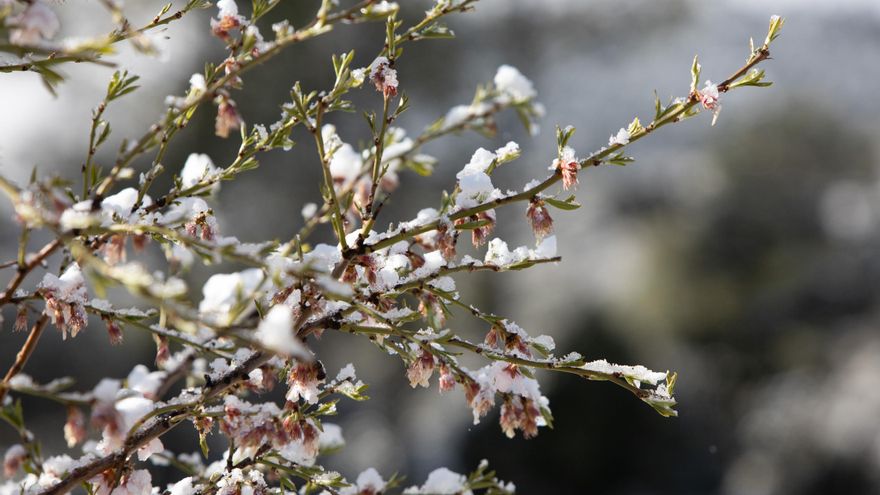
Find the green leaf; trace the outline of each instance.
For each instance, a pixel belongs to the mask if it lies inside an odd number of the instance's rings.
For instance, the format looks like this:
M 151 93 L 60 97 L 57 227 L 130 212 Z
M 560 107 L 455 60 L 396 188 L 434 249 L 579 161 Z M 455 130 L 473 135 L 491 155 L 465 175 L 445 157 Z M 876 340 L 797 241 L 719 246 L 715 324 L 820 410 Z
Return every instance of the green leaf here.
M 553 198 L 542 198 L 545 202 L 556 208 L 563 210 L 570 211 L 575 210 L 581 207 L 581 204 L 576 202 L 574 196 L 572 196 L 563 201 Z
M 701 66 L 698 61 L 698 56 L 695 55 L 694 59 L 692 64 L 691 71 L 692 80 L 690 89 L 692 93 L 697 91 L 699 83 L 700 76 L 701 70 Z

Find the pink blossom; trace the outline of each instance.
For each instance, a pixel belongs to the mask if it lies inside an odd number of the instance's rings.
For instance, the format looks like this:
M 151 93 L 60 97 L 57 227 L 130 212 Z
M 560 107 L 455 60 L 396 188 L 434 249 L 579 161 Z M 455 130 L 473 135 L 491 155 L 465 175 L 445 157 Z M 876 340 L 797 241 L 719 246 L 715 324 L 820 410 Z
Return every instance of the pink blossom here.
M 578 179 L 577 175 L 580 168 L 580 164 L 575 154 L 574 150 L 570 147 L 566 146 L 558 158 L 554 160 L 551 168 L 557 170 L 561 173 L 563 182 L 563 187 L 567 190 L 578 184 Z
M 503 432 L 510 438 L 515 437 L 515 430 L 519 429 L 523 431 L 523 436 L 528 439 L 537 435 L 537 431 L 538 425 L 537 420 L 540 416 L 540 411 L 533 400 L 519 396 L 507 396 L 502 406 L 499 421 Z
M 120 262 L 125 262 L 127 257 L 125 245 L 126 241 L 126 236 L 121 234 L 111 235 L 108 241 L 101 246 L 101 251 L 106 262 L 111 265 L 114 265 Z
M 471 222 L 485 222 L 485 225 L 477 227 L 471 230 L 472 243 L 476 248 L 484 245 L 495 228 L 496 218 L 494 210 L 486 210 L 466 218 L 459 219 L 454 222 L 456 226 L 465 224 Z
M 225 138 L 229 136 L 230 131 L 240 129 L 243 122 L 236 105 L 232 99 L 224 96 L 219 96 L 218 111 L 215 123 L 215 134 L 220 137 Z
M 370 79 L 374 84 L 377 90 L 383 94 L 385 98 L 393 97 L 397 95 L 398 89 L 398 82 L 396 70 L 392 68 L 392 63 L 385 57 L 378 57 L 371 66 L 370 71 Z
M 417 386 L 428 387 L 430 378 L 433 372 L 434 364 L 434 357 L 429 351 L 422 350 L 418 358 L 412 361 L 407 370 L 407 377 L 410 383 L 411 387 L 415 388 Z
M 290 371 L 288 377 L 288 384 L 289 388 L 286 397 L 290 402 L 295 402 L 301 399 L 310 404 L 317 403 L 319 391 L 318 386 L 326 380 L 326 374 L 322 365 L 318 360 L 310 363 L 304 362 L 298 362 Z
M 721 110 L 719 87 L 707 80 L 703 89 L 698 91 L 697 95 L 702 106 L 706 109 L 712 111 L 713 114 L 712 125 L 714 125 Z
M 60 23 L 55 13 L 42 0 L 34 0 L 19 14 L 7 19 L 6 24 L 13 28 L 10 32 L 10 43 L 24 45 L 33 45 L 54 37 L 60 28 Z
M 246 20 L 242 16 L 238 15 L 237 5 L 234 0 L 221 0 L 216 3 L 219 10 L 217 19 L 212 18 L 210 22 L 212 33 L 219 38 L 226 40 L 229 38 L 229 31 L 241 27 Z
M 532 229 L 536 237 L 540 240 L 553 231 L 553 220 L 545 206 L 544 201 L 538 198 L 534 198 L 529 204 L 526 214 Z
M 44 312 L 50 317 L 53 324 L 62 331 L 63 340 L 67 338 L 68 331 L 73 338 L 86 326 L 87 317 L 84 306 L 88 296 L 85 286 L 85 282 L 78 264 L 72 263 L 60 277 L 50 274 L 46 274 L 38 287 L 39 293 L 44 297 L 46 305 Z
M 28 310 L 26 305 L 22 304 L 17 306 L 16 318 L 14 322 L 13 330 L 16 332 L 25 331 L 28 325 Z
M 111 345 L 118 345 L 122 343 L 123 337 L 122 331 L 117 322 L 108 316 L 102 316 L 101 319 L 105 322 L 107 329 L 108 334 Z
M 63 428 L 64 436 L 68 446 L 71 448 L 85 440 L 87 434 L 84 414 L 79 407 L 70 405 L 67 409 L 67 419 Z
M 476 381 L 469 381 L 465 386 L 465 397 L 469 407 L 471 407 L 473 411 L 474 424 L 478 424 L 481 417 L 485 416 L 494 406 L 495 394 L 494 390 L 486 384 L 482 384 Z
M 27 455 L 26 449 L 21 444 L 15 444 L 7 449 L 4 456 L 3 471 L 5 477 L 10 478 L 16 474 L 21 467 L 23 462 Z
M 145 470 L 135 470 L 121 477 L 118 485 L 113 488 L 115 480 L 115 475 L 112 470 L 108 470 L 90 481 L 95 484 L 95 495 L 150 495 L 152 492 L 152 480 L 149 471 Z
M 454 375 L 449 368 L 445 363 L 441 363 L 439 370 L 439 389 L 441 393 L 453 390 L 455 386 L 456 380 Z

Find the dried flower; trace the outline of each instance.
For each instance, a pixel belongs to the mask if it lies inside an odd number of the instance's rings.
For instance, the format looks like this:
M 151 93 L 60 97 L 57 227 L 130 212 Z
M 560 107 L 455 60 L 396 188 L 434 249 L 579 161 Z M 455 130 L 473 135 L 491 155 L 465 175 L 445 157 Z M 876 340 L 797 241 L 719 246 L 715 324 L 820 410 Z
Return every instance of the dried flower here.
M 445 363 L 441 362 L 439 369 L 439 390 L 441 393 L 453 390 L 456 382 L 455 377 L 449 368 Z
M 499 421 L 502 429 L 508 438 L 513 438 L 517 429 L 521 429 L 525 438 L 532 438 L 537 435 L 538 419 L 541 415 L 540 411 L 533 400 L 520 396 L 507 396 L 501 408 L 500 417 Z
M 239 130 L 243 122 L 234 101 L 226 96 L 222 95 L 218 97 L 218 110 L 215 125 L 215 134 L 220 137 L 227 138 L 231 130 Z
M 18 304 L 17 309 L 16 318 L 14 322 L 13 330 L 16 332 L 26 331 L 28 324 L 28 310 L 27 306 L 23 304 Z
M 433 372 L 434 364 L 434 357 L 429 351 L 422 350 L 418 358 L 412 361 L 407 370 L 407 377 L 410 383 L 411 387 L 415 388 L 417 386 L 428 387 L 430 378 Z
M 540 240 L 553 231 L 553 221 L 545 205 L 544 201 L 536 197 L 531 200 L 527 209 L 526 215 L 533 231 L 537 239 Z
M 107 330 L 111 345 L 118 345 L 122 343 L 123 339 L 123 335 L 120 327 L 116 321 L 111 317 L 106 315 L 102 315 L 101 318 L 105 323 L 107 327 Z

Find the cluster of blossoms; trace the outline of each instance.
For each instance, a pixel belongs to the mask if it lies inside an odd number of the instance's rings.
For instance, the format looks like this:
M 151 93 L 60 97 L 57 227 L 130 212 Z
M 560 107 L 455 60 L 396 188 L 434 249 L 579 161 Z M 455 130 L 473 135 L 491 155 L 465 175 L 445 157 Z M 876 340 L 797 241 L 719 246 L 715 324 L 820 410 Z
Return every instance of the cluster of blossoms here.
M 379 495 L 401 483 L 368 467 L 351 481 L 319 465 L 321 458 L 344 445 L 341 427 L 324 421 L 342 397 L 364 401 L 366 387 L 349 363 L 331 379 L 310 342 L 325 332 L 342 332 L 368 338 L 379 350 L 400 359 L 402 372 L 412 387 L 430 387 L 435 376 L 440 393 L 460 388 L 476 424 L 499 403 L 499 423 L 504 435 L 533 437 L 553 419 L 535 374 L 544 369 L 615 383 L 665 416 L 675 416 L 675 374 L 587 359 L 576 353 L 557 355 L 551 336 L 533 336 L 509 319 L 483 311 L 461 299 L 455 277 L 462 272 L 517 270 L 559 261 L 551 209 L 574 210 L 580 205 L 559 195 L 577 185 L 582 167 L 627 162 L 619 149 L 662 126 L 695 115 L 701 106 L 718 114 L 718 95 L 737 85 L 760 85 L 761 76 L 753 73 L 696 91 L 697 69 L 689 97 L 657 105 L 655 119 L 645 128 L 637 120 L 611 137 L 607 146 L 581 159 L 569 144 L 574 128 L 558 129 L 556 156 L 545 159 L 551 174 L 514 191 L 494 187 L 493 174 L 522 155 L 514 141 L 495 150 L 478 148 L 435 207 L 424 207 L 411 219 L 376 231 L 377 217 L 408 171 L 430 173 L 437 159 L 419 151 L 426 143 L 466 129 L 494 134 L 498 112 L 515 110 L 533 134 L 543 110 L 531 81 L 512 66 L 500 66 L 491 84 L 481 87 L 470 104 L 456 106 L 418 135 L 393 124 L 407 104 L 396 70 L 404 43 L 452 34 L 438 21 L 449 14 L 470 10 L 475 0 L 438 0 L 421 21 L 402 31 L 396 2 L 363 0 L 348 9 L 324 1 L 313 22 L 297 30 L 285 21 L 273 25 L 274 40 L 265 41 L 255 23 L 280 1 L 255 2 L 250 19 L 240 14 L 235 0 L 220 0 L 209 29 L 229 50 L 223 62 L 191 77 L 187 94 L 167 98 L 164 116 L 140 138 L 121 148 L 113 168 L 103 171 L 92 159 L 111 129 L 102 117 L 106 105 L 134 90 L 135 77 L 117 71 L 95 113 L 80 195 L 45 179 L 20 187 L 0 176 L 0 188 L 10 197 L 27 248 L 27 232 L 44 228 L 56 237 L 38 252 L 3 266 L 17 267 L 0 300 L 17 306 L 16 329 L 30 329 L 28 338 L 0 385 L 0 417 L 17 430 L 22 442 L 5 449 L 1 493 L 59 494 L 85 483 L 91 494 L 145 495 L 164 490 L 172 495 L 300 493 Z M 257 167 L 259 153 L 292 148 L 291 133 L 298 127 L 313 137 L 323 177 L 323 203 L 303 206 L 304 228 L 288 242 L 244 243 L 226 233 L 212 212 L 220 184 Z M 387 39 L 370 64 L 352 69 L 354 53 L 333 56 L 334 86 L 326 91 L 305 91 L 296 82 L 277 122 L 249 127 L 241 118 L 232 94 L 244 84 L 243 73 L 287 47 L 327 33 L 333 24 L 385 20 Z M 124 380 L 106 378 L 84 392 L 70 392 L 71 379 L 38 383 L 22 371 L 44 328 L 50 324 L 72 339 L 87 328 L 90 315 L 105 322 L 111 343 L 122 344 L 125 331 L 144 331 L 155 339 L 155 370 L 138 363 Z M 207 154 L 194 153 L 177 169 L 169 191 L 152 197 L 148 191 L 166 166 L 157 162 L 138 175 L 131 163 L 154 148 L 162 156 L 170 139 L 189 124 L 194 108 L 213 101 L 217 108 L 215 131 L 221 138 L 240 128 L 243 142 L 229 164 L 218 168 Z M 62 403 L 68 417 L 62 432 L 69 448 L 82 450 L 45 458 L 14 395 L 33 395 Z M 381 97 L 382 113 L 368 113 L 373 140 L 362 150 L 344 142 L 324 114 L 354 107 L 345 96 L 371 82 Z M 439 467 L 421 484 L 404 489 L 405 494 L 513 493 L 514 485 L 498 480 L 483 462 L 468 476 Z M 57 32 L 57 19 L 40 0 L 16 7 L 1 1 L 12 44 L 39 42 Z M 494 235 L 498 208 L 520 203 L 534 235 L 534 245 L 512 247 Z M 191 301 L 184 274 L 198 260 L 208 266 L 225 260 L 242 268 L 212 275 L 201 288 L 201 300 Z M 191 424 L 200 439 L 201 454 L 176 454 L 166 449 L 160 437 L 180 424 Z M 209 2 L 193 0 L 171 15 L 167 6 L 147 27 L 134 31 L 123 17 L 116 40 L 133 39 Z M 485 324 L 485 336 L 470 341 L 446 324 L 453 307 L 465 310 Z M 107 286 L 124 288 L 149 309 L 122 309 L 98 296 Z M 185 477 L 164 487 L 155 485 L 149 464 L 179 466 Z M 29 290 L 22 288 L 26 277 L 61 253 L 60 277 L 49 271 Z M 782 21 L 776 18 L 764 46 L 752 52 L 746 70 L 764 60 Z M 150 271 L 141 254 L 149 249 L 166 258 L 164 269 Z M 308 244 L 310 234 L 325 225 L 336 236 L 333 242 Z M 460 234 L 468 233 L 481 256 L 459 254 Z M 209 452 L 207 437 L 221 435 L 228 446 L 220 457 Z M 458 359 L 463 351 L 487 360 L 471 370 Z M 278 386 L 285 391 L 281 403 L 266 398 Z M 114 193 L 118 182 L 134 181 Z M 116 2 L 106 2 L 118 14 Z
M 42 41 L 53 39 L 60 29 L 60 22 L 54 11 L 42 0 L 35 0 L 27 3 L 26 7 L 16 14 L 6 17 L 5 25 L 10 28 L 9 41 L 14 44 L 21 45 L 39 45 Z M 13 0 L 5 0 L 0 3 L 0 9 L 12 9 Z

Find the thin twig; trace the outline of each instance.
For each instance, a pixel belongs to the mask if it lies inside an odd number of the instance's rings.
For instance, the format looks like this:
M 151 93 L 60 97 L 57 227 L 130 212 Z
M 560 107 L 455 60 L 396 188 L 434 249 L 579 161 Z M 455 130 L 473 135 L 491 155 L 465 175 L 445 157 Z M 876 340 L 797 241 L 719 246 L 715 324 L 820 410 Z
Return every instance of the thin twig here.
M 47 244 L 29 261 L 24 265 L 20 265 L 12 280 L 8 284 L 6 289 L 0 296 L 0 306 L 6 304 L 12 297 L 14 293 L 29 273 L 47 257 L 62 245 L 61 240 L 57 238 Z
M 7 372 L 0 384 L 0 404 L 2 404 L 8 389 L 8 382 L 15 376 L 20 373 L 35 349 L 41 335 L 49 320 L 48 316 L 44 314 L 36 321 L 31 329 L 27 339 L 18 353 L 14 362 Z

